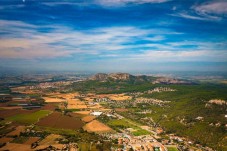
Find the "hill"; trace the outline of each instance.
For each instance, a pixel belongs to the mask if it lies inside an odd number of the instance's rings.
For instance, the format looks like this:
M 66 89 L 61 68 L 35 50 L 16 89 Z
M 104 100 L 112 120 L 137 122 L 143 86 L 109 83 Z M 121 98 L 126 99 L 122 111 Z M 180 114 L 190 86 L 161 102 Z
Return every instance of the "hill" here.
M 152 82 L 154 84 L 194 84 L 193 82 L 186 80 L 179 79 L 173 78 L 160 77 L 156 77 L 144 75 L 133 75 L 126 73 L 112 73 L 108 74 L 102 73 L 98 73 L 89 78 L 89 80 L 91 80 L 103 82 L 124 82 L 137 83 L 148 82 Z
M 154 77 L 142 75 L 138 76 L 136 76 L 126 73 L 112 73 L 108 74 L 102 73 L 98 73 L 88 79 L 92 80 L 105 82 L 109 81 L 122 82 L 143 82 L 147 81 L 151 82 L 154 78 Z

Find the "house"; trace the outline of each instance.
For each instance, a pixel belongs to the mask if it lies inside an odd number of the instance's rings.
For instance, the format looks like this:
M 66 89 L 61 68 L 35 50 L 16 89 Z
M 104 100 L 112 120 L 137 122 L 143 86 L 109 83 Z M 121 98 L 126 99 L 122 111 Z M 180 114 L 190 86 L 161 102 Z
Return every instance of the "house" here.
M 103 113 L 101 112 L 95 111 L 91 113 L 91 115 L 98 116 L 99 116 Z

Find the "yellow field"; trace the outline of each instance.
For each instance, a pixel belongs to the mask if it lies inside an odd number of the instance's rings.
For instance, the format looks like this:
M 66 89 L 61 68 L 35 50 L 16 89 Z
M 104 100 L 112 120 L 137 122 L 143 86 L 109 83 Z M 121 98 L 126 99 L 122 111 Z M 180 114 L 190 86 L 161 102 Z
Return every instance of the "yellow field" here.
M 90 111 L 75 111 L 77 112 L 72 112 L 75 113 L 84 115 L 88 115 L 92 112 Z
M 87 107 L 87 105 L 83 102 L 78 99 L 72 99 L 74 100 L 71 99 L 69 100 L 68 101 L 67 109 L 86 109 Z
M 112 100 L 121 101 L 127 100 L 132 98 L 130 97 L 132 96 L 128 96 L 123 93 L 121 94 L 105 94 L 97 95 L 98 98 L 108 98 Z
M 68 100 L 69 99 L 73 99 L 78 96 L 81 95 L 77 92 L 73 93 L 69 93 L 63 94 L 58 94 L 55 96 L 60 97 L 61 97 Z
M 127 96 L 123 94 L 115 94 L 117 95 L 113 95 L 109 96 L 109 99 L 118 101 L 122 101 L 127 100 L 132 98 L 129 96 Z
M 57 103 L 64 102 L 67 100 L 58 98 L 47 97 L 43 97 L 43 100 L 44 98 L 45 102 L 50 103 Z

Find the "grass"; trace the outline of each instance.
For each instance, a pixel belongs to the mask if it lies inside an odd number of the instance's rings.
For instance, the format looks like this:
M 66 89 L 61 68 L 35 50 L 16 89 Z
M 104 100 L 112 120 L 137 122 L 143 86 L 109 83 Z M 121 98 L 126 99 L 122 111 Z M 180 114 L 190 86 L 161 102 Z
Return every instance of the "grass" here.
M 170 151 L 177 151 L 179 150 L 175 147 L 167 147 L 167 150 Z
M 89 151 L 90 149 L 90 144 L 88 143 L 79 143 L 78 145 L 81 150 L 84 151 Z
M 9 121 L 13 121 L 24 124 L 33 124 L 35 123 L 40 119 L 48 115 L 51 111 L 45 110 L 41 110 L 30 114 L 20 114 L 13 116 L 10 117 L 5 120 Z
M 134 128 L 132 129 L 136 130 L 131 133 L 135 136 L 145 135 L 149 135 L 151 133 L 146 130 L 142 129 L 139 127 L 137 126 L 141 124 L 137 124 L 137 123 L 131 121 L 131 120 L 124 118 L 125 119 L 115 120 L 111 120 L 107 122 L 108 125 L 113 128 L 118 130 L 121 129 Z
M 29 139 L 29 137 L 25 137 L 21 136 L 16 138 L 11 142 L 14 143 L 23 144 L 25 142 Z
M 35 130 L 39 131 L 43 131 L 44 130 L 46 132 L 53 134 L 68 135 L 74 135 L 77 133 L 73 130 L 67 129 L 61 129 L 49 127 L 37 126 L 35 126 Z
M 130 124 L 130 123 L 123 119 L 119 120 L 110 120 L 107 124 L 114 127 L 125 128 L 129 128 L 133 126 Z
M 135 131 L 131 133 L 135 136 L 148 135 L 151 133 L 143 129 L 138 129 Z

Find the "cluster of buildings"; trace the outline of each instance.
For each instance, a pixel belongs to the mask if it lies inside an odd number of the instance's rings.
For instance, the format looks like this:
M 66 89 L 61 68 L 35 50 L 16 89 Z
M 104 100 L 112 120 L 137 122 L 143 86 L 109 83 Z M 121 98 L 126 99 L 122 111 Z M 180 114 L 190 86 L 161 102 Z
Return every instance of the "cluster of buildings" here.
M 162 106 L 168 103 L 170 103 L 170 101 L 164 101 L 156 99 L 150 98 L 143 98 L 139 97 L 141 98 L 136 98 L 135 102 L 134 100 L 133 103 L 135 107 L 135 104 L 142 103 L 148 103 L 149 104 Z
M 158 87 L 156 88 L 155 88 L 152 90 L 145 91 L 150 94 L 156 92 L 168 92 L 177 91 L 174 89 L 172 89 L 168 87 Z

